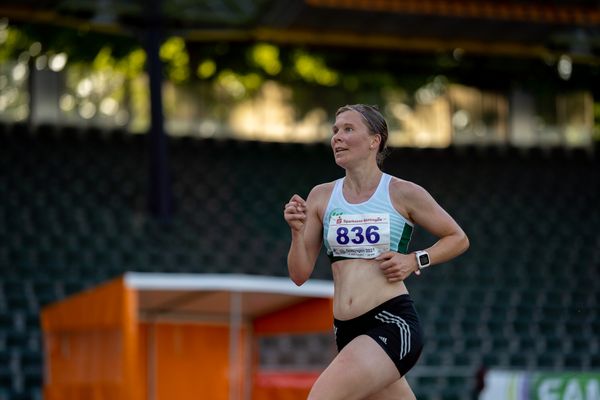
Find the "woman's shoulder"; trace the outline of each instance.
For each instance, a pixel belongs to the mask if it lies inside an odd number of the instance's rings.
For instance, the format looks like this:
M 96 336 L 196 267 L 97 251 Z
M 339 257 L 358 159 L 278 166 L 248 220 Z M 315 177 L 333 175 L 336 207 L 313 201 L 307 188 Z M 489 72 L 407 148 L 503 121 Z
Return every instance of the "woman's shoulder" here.
M 312 188 L 308 196 L 307 201 L 312 206 L 316 210 L 317 214 L 322 221 L 324 213 L 332 193 L 335 186 L 335 181 L 331 181 L 333 182 L 328 182 L 319 184 Z
M 327 182 L 319 184 L 313 187 L 309 195 L 310 196 L 317 198 L 326 197 L 324 196 L 329 196 L 333 190 L 335 186 L 336 181 L 330 181 L 332 182 Z
M 419 185 L 411 181 L 406 180 L 392 175 L 391 178 L 390 185 L 390 189 L 401 192 L 407 192 L 415 190 L 417 190 L 421 187 Z
M 391 197 L 396 199 L 400 199 L 404 200 L 417 198 L 426 193 L 425 189 L 421 186 L 411 181 L 406 180 L 393 176 L 392 176 L 389 188 Z

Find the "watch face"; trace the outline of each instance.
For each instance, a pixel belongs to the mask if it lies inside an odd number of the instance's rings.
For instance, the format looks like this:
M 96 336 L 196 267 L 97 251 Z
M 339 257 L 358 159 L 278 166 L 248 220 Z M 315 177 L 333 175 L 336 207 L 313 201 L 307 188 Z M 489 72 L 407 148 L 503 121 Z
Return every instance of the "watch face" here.
M 419 262 L 421 266 L 425 266 L 429 264 L 429 259 L 428 254 L 421 254 L 419 257 Z

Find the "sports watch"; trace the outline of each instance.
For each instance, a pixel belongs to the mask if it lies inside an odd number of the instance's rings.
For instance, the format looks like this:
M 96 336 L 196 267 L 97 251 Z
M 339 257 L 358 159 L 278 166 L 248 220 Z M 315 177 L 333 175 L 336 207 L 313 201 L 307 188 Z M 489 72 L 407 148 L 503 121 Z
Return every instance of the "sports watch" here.
M 431 265 L 429 255 L 427 251 L 416 251 L 415 253 L 418 265 L 419 265 L 419 269 L 421 270 Z

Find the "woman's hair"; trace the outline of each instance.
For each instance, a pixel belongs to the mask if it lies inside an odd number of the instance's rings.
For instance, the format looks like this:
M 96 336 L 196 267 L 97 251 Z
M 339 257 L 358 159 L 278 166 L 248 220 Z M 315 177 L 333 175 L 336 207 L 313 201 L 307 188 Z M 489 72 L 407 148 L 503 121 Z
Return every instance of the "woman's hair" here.
M 380 166 L 388 153 L 387 143 L 388 135 L 388 129 L 386 121 L 376 105 L 355 104 L 353 105 L 346 105 L 341 107 L 337 110 L 335 115 L 336 117 L 340 114 L 347 111 L 357 111 L 363 118 L 367 127 L 372 135 L 380 134 L 381 138 L 377 155 L 377 162 Z

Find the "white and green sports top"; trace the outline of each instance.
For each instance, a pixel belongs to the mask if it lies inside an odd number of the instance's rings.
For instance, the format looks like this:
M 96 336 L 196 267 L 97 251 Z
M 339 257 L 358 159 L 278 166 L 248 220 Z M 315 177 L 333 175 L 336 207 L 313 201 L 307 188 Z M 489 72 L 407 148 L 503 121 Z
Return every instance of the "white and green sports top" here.
M 356 204 L 347 203 L 342 191 L 344 178 L 340 178 L 336 182 L 327 206 L 323 223 L 323 238 L 327 253 L 332 263 L 343 259 L 372 259 L 383 253 L 391 250 L 406 254 L 413 230 L 413 224 L 408 221 L 393 207 L 389 192 L 389 187 L 392 176 L 384 173 L 374 193 L 367 201 Z

